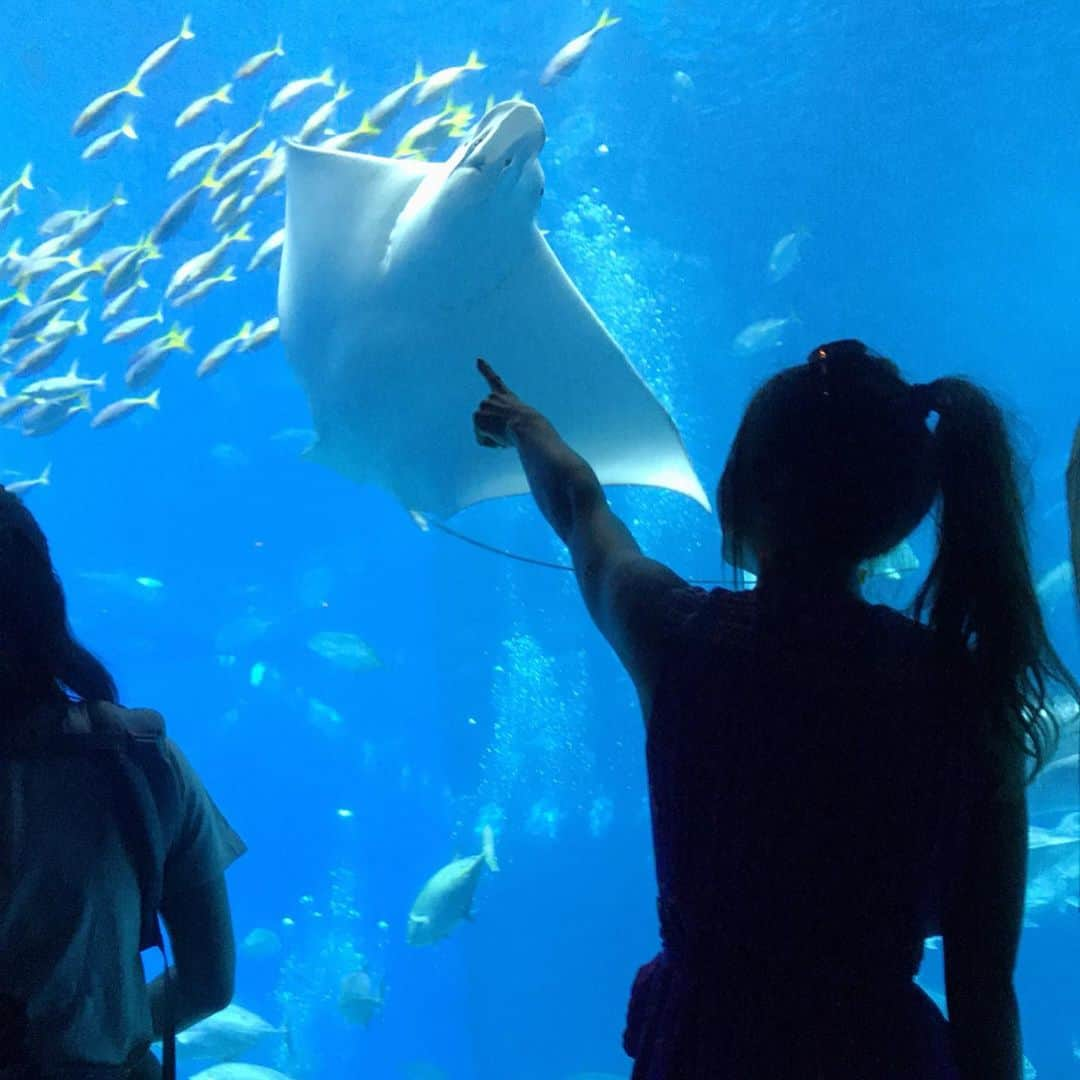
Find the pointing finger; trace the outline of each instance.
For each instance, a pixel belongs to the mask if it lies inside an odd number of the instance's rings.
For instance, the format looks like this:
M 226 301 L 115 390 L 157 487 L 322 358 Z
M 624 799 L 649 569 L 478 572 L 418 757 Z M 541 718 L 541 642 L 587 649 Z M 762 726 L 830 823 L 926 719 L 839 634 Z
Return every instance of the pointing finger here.
M 507 387 L 501 378 L 487 362 L 482 358 L 478 358 L 477 363 L 478 370 L 488 383 L 490 388 L 494 392 L 507 392 Z

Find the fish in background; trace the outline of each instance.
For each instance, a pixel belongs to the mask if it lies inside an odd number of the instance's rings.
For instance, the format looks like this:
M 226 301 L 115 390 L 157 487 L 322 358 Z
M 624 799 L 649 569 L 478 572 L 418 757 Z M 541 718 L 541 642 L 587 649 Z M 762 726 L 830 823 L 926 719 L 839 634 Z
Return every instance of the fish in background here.
M 790 274 L 800 260 L 802 243 L 811 235 L 805 228 L 800 228 L 780 238 L 773 247 L 768 262 L 768 272 L 770 279 L 773 283 L 778 282 Z
M 260 71 L 272 60 L 276 57 L 281 57 L 285 55 L 282 36 L 280 33 L 273 48 L 256 54 L 240 65 L 235 74 L 234 78 L 239 79 L 252 77 Z
M 414 87 L 426 80 L 421 62 L 417 61 L 412 79 L 387 94 L 374 105 L 369 111 L 369 121 L 372 126 L 380 129 L 392 122 L 403 109 L 407 101 L 408 95 Z
M 137 140 L 138 136 L 133 125 L 134 117 L 130 114 L 119 127 L 96 138 L 83 150 L 81 156 L 83 160 L 91 160 L 104 156 L 117 142 L 122 136 L 130 140 Z
M 382 663 L 374 649 L 354 633 L 336 631 L 322 631 L 316 633 L 309 638 L 307 645 L 310 650 L 342 669 L 356 673 L 367 672 L 381 667 Z
M 385 980 L 380 980 L 378 989 L 369 973 L 362 969 L 347 974 L 339 981 L 338 1010 L 346 1021 L 366 1028 L 383 1007 L 385 992 Z
M 350 150 L 362 141 L 367 141 L 376 137 L 382 133 L 382 129 L 374 126 L 371 121 L 369 112 L 365 112 L 359 124 L 355 127 L 347 131 L 331 135 L 318 145 L 323 149 L 340 150 Z
M 414 104 L 420 105 L 447 91 L 461 79 L 466 73 L 485 69 L 487 65 L 480 62 L 476 50 L 472 50 L 464 64 L 445 68 L 435 72 L 424 80 L 414 99 Z
M 273 261 L 276 261 L 275 256 L 280 259 L 280 253 L 284 243 L 285 233 L 285 227 L 282 226 L 262 243 L 253 256 L 246 269 L 250 272 L 265 264 L 269 264 Z
M 482 835 L 482 849 L 480 854 L 455 860 L 438 870 L 423 886 L 408 916 L 407 942 L 412 946 L 432 944 L 448 936 L 462 920 L 472 920 L 472 905 L 479 880 L 485 866 L 494 873 L 499 869 L 494 846 L 494 832 L 490 825 L 485 825 Z
M 574 38 L 562 47 L 551 59 L 545 67 L 540 77 L 540 85 L 547 86 L 570 74 L 577 69 L 599 32 L 620 22 L 620 18 L 611 16 L 605 7 L 592 28 Z
M 144 397 L 132 397 L 121 399 L 102 408 L 91 420 L 90 427 L 95 429 L 109 425 L 116 422 L 142 407 L 148 407 L 156 411 L 160 408 L 159 403 L 160 389 L 154 389 L 150 394 Z
M 101 95 L 84 108 L 75 121 L 72 128 L 72 135 L 81 135 L 99 125 L 116 106 L 123 96 L 142 98 L 146 96 L 140 85 L 141 76 L 137 73 L 128 83 L 121 87 L 107 92 Z
M 140 80 L 152 71 L 161 67 L 183 41 L 194 39 L 195 35 L 191 28 L 191 15 L 185 15 L 178 34 L 153 50 L 139 65 L 136 72 L 136 79 Z
M 30 491 L 37 487 L 44 486 L 49 486 L 52 466 L 49 462 L 37 477 L 15 481 L 2 485 L 7 492 L 20 496 L 24 496 Z
M 280 938 L 274 931 L 261 927 L 257 927 L 249 932 L 240 943 L 240 950 L 243 955 L 258 959 L 265 959 L 279 955 L 283 947 Z
M 211 1060 L 219 1062 L 246 1054 L 259 1045 L 273 1038 L 287 1035 L 287 1028 L 274 1026 L 256 1013 L 235 1004 L 231 1004 L 176 1035 L 178 1057 L 184 1060 Z
M 193 1075 L 189 1080 L 293 1080 L 289 1076 L 267 1066 L 230 1062 L 212 1066 Z
M 278 316 L 273 316 L 254 328 L 252 333 L 239 342 L 236 347 L 237 352 L 245 353 L 254 351 L 264 346 L 279 333 L 279 320 Z
M 190 150 L 181 155 L 168 170 L 167 179 L 172 180 L 210 157 L 220 154 L 226 144 L 220 139 L 214 142 L 201 145 Z
M 236 334 L 224 340 L 217 345 L 205 356 L 196 369 L 197 378 L 203 378 L 216 370 L 227 356 L 241 343 L 249 337 L 252 333 L 255 324 L 251 321 L 246 321 Z
M 783 345 L 786 332 L 799 320 L 792 315 L 785 317 L 772 317 L 760 320 L 749 325 L 737 334 L 733 341 L 733 348 L 738 354 L 748 355 Z
M 269 111 L 275 111 L 288 105 L 310 90 L 318 86 L 334 86 L 333 69 L 332 65 L 318 75 L 313 77 L 293 80 L 288 83 L 277 92 L 271 101 L 269 107 Z
M 227 105 L 233 104 L 231 93 L 233 86 L 231 82 L 225 84 L 215 91 L 196 99 L 179 113 L 173 125 L 178 129 L 188 125 L 201 117 L 216 103 Z
M 17 201 L 20 190 L 34 190 L 32 179 L 32 163 L 27 163 L 17 179 L 0 192 L 0 210 L 13 207 L 16 213 L 20 212 Z

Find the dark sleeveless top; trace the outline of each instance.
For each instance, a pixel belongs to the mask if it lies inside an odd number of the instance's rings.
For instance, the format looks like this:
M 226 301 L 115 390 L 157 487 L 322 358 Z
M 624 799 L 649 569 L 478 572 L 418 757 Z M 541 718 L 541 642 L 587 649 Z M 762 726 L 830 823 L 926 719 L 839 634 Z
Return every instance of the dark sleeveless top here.
M 889 609 L 835 594 L 712 591 L 685 588 L 670 594 L 670 629 L 649 725 L 647 754 L 663 952 L 639 972 L 631 999 L 624 1046 L 636 1062 L 633 1080 L 708 1080 L 954 1078 L 945 1020 L 914 982 L 926 937 L 940 933 L 943 907 L 962 847 L 975 776 L 963 662 L 943 656 L 932 632 Z

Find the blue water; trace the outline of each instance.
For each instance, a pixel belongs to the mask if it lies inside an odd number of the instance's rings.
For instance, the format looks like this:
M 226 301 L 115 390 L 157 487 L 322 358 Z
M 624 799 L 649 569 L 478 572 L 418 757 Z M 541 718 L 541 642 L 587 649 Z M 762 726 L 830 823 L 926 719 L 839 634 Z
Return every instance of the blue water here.
M 239 282 L 178 313 L 196 352 L 170 356 L 160 379 L 161 413 L 143 410 L 112 428 L 90 431 L 83 415 L 47 440 L 1 431 L 3 481 L 53 468 L 52 484 L 28 496 L 50 537 L 78 630 L 115 671 L 125 703 L 157 706 L 251 851 L 228 874 L 239 939 L 260 926 L 281 936 L 279 955 L 239 957 L 237 1002 L 291 1028 L 292 1055 L 272 1039 L 250 1058 L 296 1077 L 558 1080 L 580 1073 L 629 1074 L 618 1044 L 629 980 L 656 945 L 641 726 L 630 685 L 589 624 L 569 575 L 516 563 L 417 528 L 385 492 L 359 487 L 299 459 L 310 417 L 278 341 L 196 381 L 193 367 L 214 343 L 274 313 L 276 273 L 243 271 L 256 245 L 282 224 L 281 194 L 256 204 L 252 244 L 237 249 Z M 595 4 L 132 3 L 7 0 L 0 77 L 5 93 L 0 188 L 32 160 L 35 190 L 19 195 L 25 212 L 0 232 L 0 252 L 59 208 L 102 205 L 121 184 L 127 197 L 91 250 L 137 240 L 189 181 L 163 178 L 183 150 L 247 126 L 284 81 L 333 67 L 356 92 L 341 107 L 342 128 L 413 72 L 462 62 L 473 47 L 488 66 L 454 89 L 457 102 L 524 92 L 545 115 L 547 193 L 539 219 L 570 274 L 677 419 L 706 487 L 714 485 L 737 419 L 754 385 L 822 340 L 857 335 L 897 360 L 913 379 L 964 372 L 986 384 L 1014 414 L 1032 465 L 1031 525 L 1035 572 L 1041 576 L 1066 558 L 1062 474 L 1080 395 L 1076 357 L 1080 148 L 1070 121 L 1080 92 L 1080 27 L 1071 4 L 969 3 L 624 3 L 574 75 L 545 89 L 536 78 L 557 47 L 596 21 Z M 1077 920 L 1050 905 L 1030 914 L 1018 974 L 1028 1058 L 1050 1080 L 1079 1075 L 1071 1040 L 1080 1039 Z M 454 855 L 477 852 L 483 822 L 495 825 L 502 872 L 481 882 L 476 918 L 435 949 L 405 945 L 406 914 L 423 880 Z M 715 522 L 679 496 L 618 494 L 648 551 L 697 578 L 721 577 Z M 88 164 L 69 127 L 90 99 L 121 84 L 190 11 L 196 36 L 145 81 L 146 99 L 130 102 L 139 138 Z M 543 559 L 560 556 L 535 511 L 520 498 L 463 515 L 456 525 Z M 97 407 L 119 395 L 128 346 L 102 346 L 94 280 L 90 334 L 71 343 L 57 367 L 109 375 Z M 172 120 L 193 98 L 217 89 L 250 54 L 269 48 L 281 31 L 287 55 L 235 91 L 235 101 L 177 133 Z M 349 1024 L 336 1008 L 339 979 L 362 965 L 386 982 L 385 1006 L 367 1029 Z M 168 244 L 135 308 L 150 313 L 172 270 L 215 239 L 205 212 Z M 383 666 L 363 674 L 341 670 L 306 646 L 317 630 L 355 632 L 379 654 Z M 1067 662 L 1080 669 L 1080 644 L 1069 596 L 1046 597 L 1051 630 Z M 780 343 L 745 356 L 731 343 L 748 323 L 795 314 Z M 773 284 L 766 269 L 774 242 L 796 229 L 809 232 L 792 273 Z M 329 92 L 321 89 L 284 112 L 268 132 L 291 132 Z M 879 598 L 903 604 L 919 575 L 870 583 Z M 386 154 L 422 112 L 411 107 L 373 149 Z M 926 982 L 941 990 L 940 953 L 929 952 Z M 335 709 L 341 721 L 313 722 L 311 699 Z M 925 567 L 930 549 L 925 528 L 913 541 Z

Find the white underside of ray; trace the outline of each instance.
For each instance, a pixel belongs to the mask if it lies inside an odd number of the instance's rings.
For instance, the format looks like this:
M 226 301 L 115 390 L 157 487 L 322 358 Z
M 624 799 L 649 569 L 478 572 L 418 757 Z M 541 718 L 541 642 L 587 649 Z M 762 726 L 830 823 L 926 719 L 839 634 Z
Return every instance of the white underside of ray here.
M 602 483 L 658 486 L 682 492 L 708 508 L 709 502 L 691 466 L 674 424 L 571 282 L 536 226 L 530 222 L 512 259 L 498 273 L 501 237 L 469 235 L 471 250 L 439 252 L 445 270 L 433 278 L 430 265 L 397 264 L 388 271 L 387 247 L 400 214 L 426 176 L 445 167 L 290 145 L 287 172 L 286 235 L 279 288 L 279 311 L 286 352 L 306 391 L 318 439 L 312 457 L 360 483 L 375 483 L 393 493 L 406 507 L 445 518 L 480 501 L 529 490 L 516 454 L 477 446 L 470 417 L 486 388 L 475 370 L 475 358 L 483 355 L 522 398 L 547 415 L 568 443 L 592 464 Z M 437 252 L 440 235 L 423 237 Z

